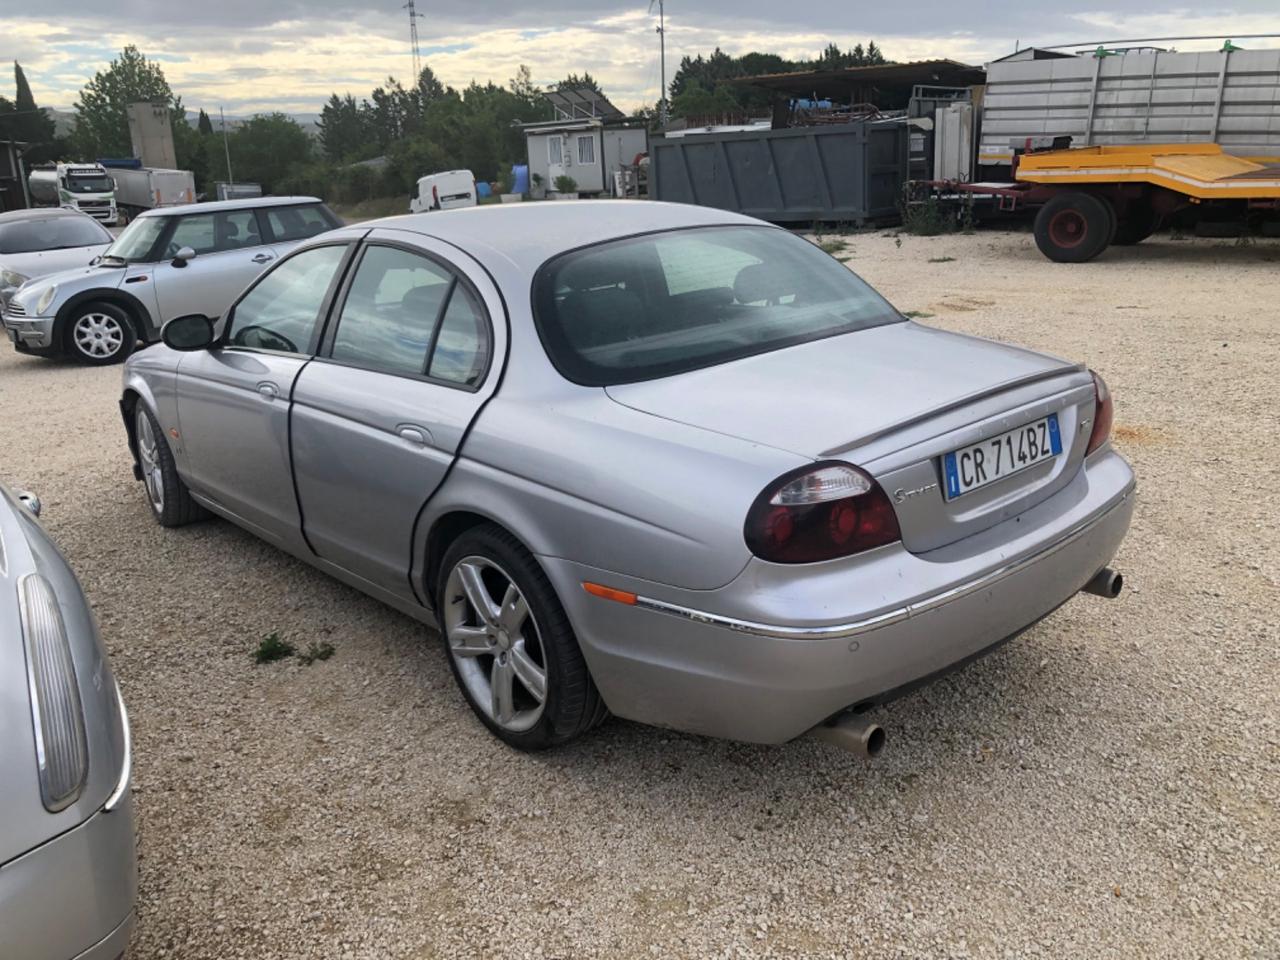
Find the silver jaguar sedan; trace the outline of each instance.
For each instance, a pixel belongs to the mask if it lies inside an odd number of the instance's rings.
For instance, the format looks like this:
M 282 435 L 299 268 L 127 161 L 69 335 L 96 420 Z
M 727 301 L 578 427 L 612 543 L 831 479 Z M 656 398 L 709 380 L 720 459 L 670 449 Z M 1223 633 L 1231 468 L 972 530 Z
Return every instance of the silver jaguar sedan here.
M 174 527 L 213 512 L 440 631 L 461 691 L 484 724 L 512 746 L 537 749 L 574 739 L 609 714 L 701 734 L 767 743 L 839 727 L 862 709 L 972 658 L 1033 624 L 1083 589 L 1114 596 L 1121 581 L 1107 568 L 1130 523 L 1135 478 L 1109 442 L 1113 403 L 1101 378 L 1078 364 L 910 322 L 853 273 L 803 238 L 749 218 L 695 206 L 605 201 L 526 204 L 392 218 L 330 232 L 288 255 L 245 291 L 223 317 L 182 316 L 126 364 L 121 406 L 138 477 L 157 521 Z M 853 729 L 865 752 L 877 749 L 879 733 L 859 720 Z
M 27 494 L 12 495 L 0 484 L 0 959 L 22 960 L 117 960 L 124 952 L 132 929 L 136 878 L 133 811 L 129 789 L 131 759 L 128 720 L 87 603 L 73 572 L 36 520 L 39 500 Z

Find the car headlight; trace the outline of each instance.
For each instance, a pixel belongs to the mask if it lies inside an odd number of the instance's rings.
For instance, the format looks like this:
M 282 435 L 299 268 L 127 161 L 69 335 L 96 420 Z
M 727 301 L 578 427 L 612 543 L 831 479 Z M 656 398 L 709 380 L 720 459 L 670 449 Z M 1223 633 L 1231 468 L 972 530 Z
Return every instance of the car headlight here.
M 29 279 L 27 276 L 12 270 L 6 269 L 0 269 L 0 282 L 7 286 L 14 287 L 19 287 Z
M 78 798 L 86 782 L 88 763 L 87 741 L 82 704 L 69 641 L 53 589 L 44 577 L 34 573 L 23 576 L 18 585 L 40 787 L 44 806 L 51 812 L 62 810 Z
M 57 285 L 55 284 L 46 288 L 37 301 L 35 307 L 37 314 L 42 314 L 47 310 L 55 298 L 57 291 Z

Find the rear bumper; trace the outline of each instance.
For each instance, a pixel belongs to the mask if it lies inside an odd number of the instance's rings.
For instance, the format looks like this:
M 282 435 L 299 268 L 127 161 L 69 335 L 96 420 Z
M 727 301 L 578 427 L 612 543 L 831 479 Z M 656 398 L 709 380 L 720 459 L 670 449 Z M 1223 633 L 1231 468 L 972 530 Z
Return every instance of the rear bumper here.
M 113 811 L 97 813 L 81 825 L 0 867 L 0 957 L 27 960 L 117 960 L 125 950 L 132 929 L 137 877 L 132 801 L 126 791 Z
M 752 563 L 735 582 L 717 591 L 679 591 L 548 558 L 542 561 L 566 606 L 599 689 L 612 712 L 628 719 L 714 736 L 758 742 L 785 742 L 851 705 L 872 700 L 960 664 L 1027 628 L 1072 597 L 1116 552 L 1128 528 L 1134 505 L 1132 472 L 1120 456 L 1108 451 L 1095 455 L 1072 484 L 1025 514 L 951 547 L 916 557 L 897 546 L 876 551 L 848 564 L 804 568 Z M 636 593 L 640 599 L 634 607 L 589 596 L 580 587 L 586 579 Z

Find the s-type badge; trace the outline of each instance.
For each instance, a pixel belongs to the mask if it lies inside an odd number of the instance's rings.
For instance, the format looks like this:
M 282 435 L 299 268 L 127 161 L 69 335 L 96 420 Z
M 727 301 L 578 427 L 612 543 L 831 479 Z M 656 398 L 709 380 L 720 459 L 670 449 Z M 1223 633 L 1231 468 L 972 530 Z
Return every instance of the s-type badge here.
M 899 488 L 894 491 L 894 501 L 899 504 L 904 503 L 908 500 L 928 493 L 938 489 L 938 484 L 935 482 L 921 487 L 910 489 Z

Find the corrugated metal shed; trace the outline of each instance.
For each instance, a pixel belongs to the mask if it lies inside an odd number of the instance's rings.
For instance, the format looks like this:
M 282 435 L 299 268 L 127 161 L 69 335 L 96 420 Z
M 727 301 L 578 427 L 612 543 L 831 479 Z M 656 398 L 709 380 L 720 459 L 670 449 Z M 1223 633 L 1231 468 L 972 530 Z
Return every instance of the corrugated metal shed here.
M 1280 157 L 1280 50 L 1237 50 L 1226 52 L 1183 53 L 1155 52 L 1116 55 L 997 61 L 988 65 L 979 154 L 983 165 L 1008 163 L 1011 153 L 1010 140 L 1043 135 L 1071 135 L 1076 146 L 1152 142 L 1217 142 L 1230 154 L 1270 161 Z

